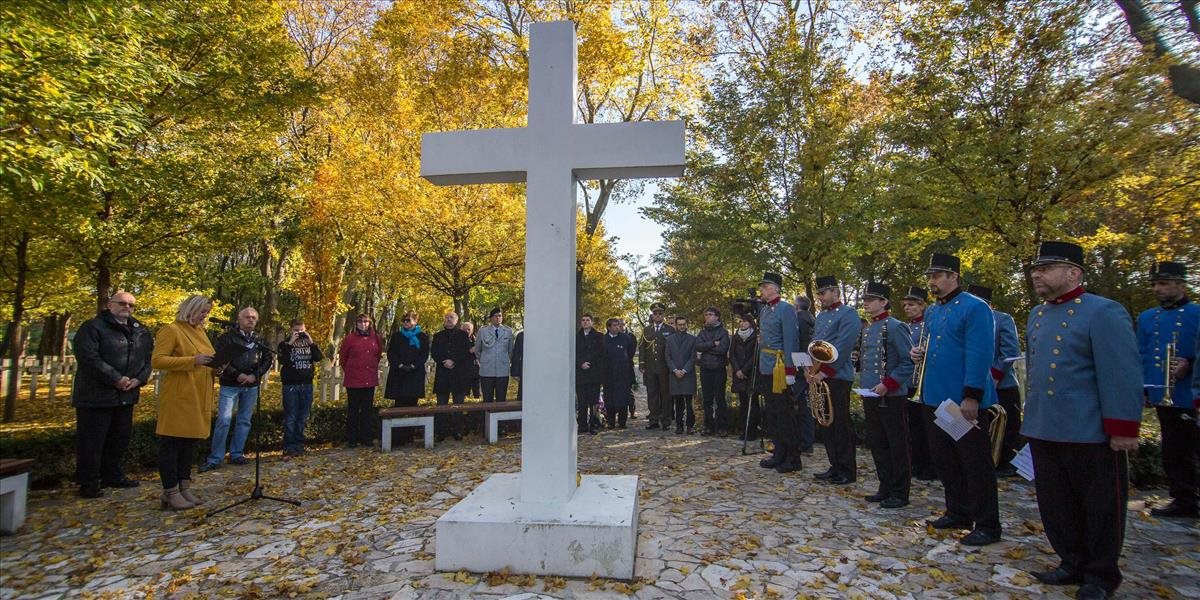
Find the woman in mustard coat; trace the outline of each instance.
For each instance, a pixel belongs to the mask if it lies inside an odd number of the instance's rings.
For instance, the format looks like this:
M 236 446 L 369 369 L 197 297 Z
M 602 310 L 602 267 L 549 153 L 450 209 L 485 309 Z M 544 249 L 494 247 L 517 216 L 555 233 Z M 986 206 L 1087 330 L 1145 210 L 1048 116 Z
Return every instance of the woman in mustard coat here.
M 159 437 L 158 467 L 163 490 L 161 504 L 164 509 L 179 510 L 190 508 L 203 502 L 190 492 L 191 463 L 195 455 L 195 442 L 209 437 L 214 406 L 214 372 L 208 366 L 213 358 L 214 350 L 204 330 L 204 325 L 213 306 L 212 300 L 202 295 L 193 295 L 183 301 L 178 310 L 176 320 L 158 331 L 152 356 L 152 368 L 166 372 L 160 387 L 156 433 Z

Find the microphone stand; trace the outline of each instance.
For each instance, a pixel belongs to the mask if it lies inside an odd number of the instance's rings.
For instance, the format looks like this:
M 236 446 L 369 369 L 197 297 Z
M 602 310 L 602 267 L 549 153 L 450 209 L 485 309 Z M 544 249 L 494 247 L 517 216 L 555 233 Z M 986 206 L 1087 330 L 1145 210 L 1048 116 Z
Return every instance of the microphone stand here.
M 300 506 L 302 502 L 293 499 L 271 496 L 264 493 L 261 481 L 261 458 L 262 454 L 261 437 L 261 420 L 260 416 L 262 383 L 261 379 L 257 382 L 260 391 L 259 400 L 256 404 L 252 423 L 256 424 L 255 428 L 255 470 L 254 487 L 249 497 L 234 502 L 228 505 L 211 511 L 206 514 L 206 518 L 255 500 L 263 499 Z M 258 350 L 263 351 L 273 356 L 277 356 L 277 353 L 255 338 L 254 343 Z

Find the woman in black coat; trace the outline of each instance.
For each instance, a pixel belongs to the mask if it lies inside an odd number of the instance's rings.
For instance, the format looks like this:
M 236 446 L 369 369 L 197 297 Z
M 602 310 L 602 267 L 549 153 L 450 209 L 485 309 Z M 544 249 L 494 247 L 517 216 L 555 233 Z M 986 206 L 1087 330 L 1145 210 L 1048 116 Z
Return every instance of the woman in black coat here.
M 394 400 L 394 407 L 406 407 L 417 406 L 418 399 L 424 396 L 425 390 L 426 371 L 425 366 L 430 354 L 430 338 L 418 324 L 418 314 L 414 311 L 410 311 L 404 315 L 401 328 L 392 335 L 387 348 L 389 370 L 384 397 Z
M 731 337 L 729 359 L 732 378 L 731 391 L 737 394 L 739 401 L 739 422 L 747 427 L 740 439 L 757 440 L 758 436 L 759 409 L 753 396 L 753 385 L 757 367 L 757 331 L 752 321 L 744 315 L 738 315 L 738 328 Z

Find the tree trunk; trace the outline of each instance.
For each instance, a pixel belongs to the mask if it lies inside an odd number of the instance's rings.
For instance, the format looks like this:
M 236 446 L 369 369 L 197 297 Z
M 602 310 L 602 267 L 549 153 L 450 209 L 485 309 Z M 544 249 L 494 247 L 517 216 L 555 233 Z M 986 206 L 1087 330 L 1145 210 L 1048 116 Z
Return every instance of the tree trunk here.
M 1181 63 L 1164 40 L 1158 33 L 1156 25 L 1140 0 L 1116 0 L 1117 5 L 1121 8 L 1132 35 L 1158 58 L 1167 58 L 1170 62 L 1167 73 L 1173 92 L 1179 97 L 1200 106 L 1200 69 Z
M 12 422 L 15 416 L 15 403 L 19 389 L 21 356 L 23 347 L 21 325 L 25 310 L 24 302 L 25 298 L 27 278 L 30 268 L 28 262 L 28 250 L 30 235 L 28 231 L 22 231 L 19 235 L 15 248 L 15 281 L 11 311 L 11 320 L 5 332 L 5 353 L 11 361 L 9 379 L 5 397 L 3 413 L 3 422 Z
M 103 311 L 112 293 L 112 283 L 111 254 L 107 249 L 100 252 L 95 263 L 96 281 L 96 290 L 97 312 Z

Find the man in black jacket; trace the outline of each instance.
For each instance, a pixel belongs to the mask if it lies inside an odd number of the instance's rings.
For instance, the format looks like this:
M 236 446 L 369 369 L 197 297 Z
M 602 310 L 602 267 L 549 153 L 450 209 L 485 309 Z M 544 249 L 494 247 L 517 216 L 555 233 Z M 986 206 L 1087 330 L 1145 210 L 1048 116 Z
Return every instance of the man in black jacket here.
M 432 337 L 430 349 L 430 355 L 436 364 L 434 384 L 434 391 L 438 405 L 447 405 L 452 399 L 454 404 L 462 404 L 472 384 L 473 373 L 471 369 L 474 357 L 471 353 L 473 344 L 468 333 L 458 326 L 458 314 L 449 311 L 444 317 L 444 327 Z M 448 417 L 448 428 L 455 440 L 462 439 L 462 412 L 437 417 Z M 446 428 L 446 424 L 437 425 L 438 418 L 435 418 L 435 430 L 440 432 Z
M 284 427 L 283 454 L 288 457 L 303 454 L 304 432 L 313 401 L 313 381 L 316 367 L 323 358 L 320 348 L 310 337 L 302 320 L 296 319 L 291 322 L 291 333 L 289 339 L 280 342 L 278 346 L 282 390 L 283 422 Z
M 703 435 L 725 434 L 729 428 L 725 422 L 726 414 L 727 357 L 730 349 L 730 336 L 720 318 L 720 312 L 715 306 L 709 306 L 704 313 L 704 326 L 697 335 L 695 349 L 699 355 L 698 362 L 704 414 L 703 421 L 704 428 Z
M 271 367 L 273 359 L 254 331 L 259 317 L 254 307 L 247 307 L 238 312 L 236 326 L 218 336 L 215 346 L 216 356 L 234 355 L 228 363 L 220 368 L 218 406 L 211 439 L 211 453 L 199 471 L 204 472 L 218 468 L 224 460 L 227 440 L 231 464 L 245 464 L 244 449 L 251 425 L 251 419 L 258 400 L 261 380 Z M 232 436 L 229 430 L 232 422 L 233 426 Z
M 127 478 L 120 466 L 132 435 L 134 406 L 138 401 L 141 388 L 151 375 L 151 357 L 154 339 L 148 330 L 132 316 L 136 303 L 134 296 L 126 292 L 118 292 L 111 297 L 105 310 L 82 325 L 74 337 L 73 346 L 78 368 L 73 384 L 72 401 L 77 417 L 77 449 L 76 479 L 79 495 L 85 498 L 102 497 L 102 487 L 132 488 L 138 486 L 138 482 Z
M 577 334 L 576 343 L 575 376 L 576 405 L 578 433 L 587 432 L 594 435 L 599 424 L 598 406 L 600 391 L 603 380 L 605 354 L 603 336 L 593 329 L 593 318 L 589 313 L 580 318 L 580 329 Z
M 799 406 L 800 436 L 801 452 L 807 455 L 811 455 L 815 440 L 815 422 L 808 404 L 808 392 L 809 388 L 807 380 L 799 376 L 793 388 Z M 807 348 L 812 339 L 812 334 L 815 327 L 815 318 L 812 312 L 812 302 L 809 297 L 802 295 L 797 295 L 794 304 L 797 316 L 799 348 L 801 352 L 807 352 Z

